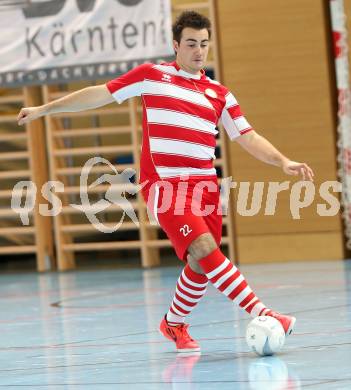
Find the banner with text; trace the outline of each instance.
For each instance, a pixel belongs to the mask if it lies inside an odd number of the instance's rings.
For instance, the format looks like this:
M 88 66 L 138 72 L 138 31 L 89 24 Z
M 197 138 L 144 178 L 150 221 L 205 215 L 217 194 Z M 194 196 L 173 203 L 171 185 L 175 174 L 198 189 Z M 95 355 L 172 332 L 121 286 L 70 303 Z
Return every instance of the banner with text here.
M 155 62 L 161 60 L 169 60 L 173 55 L 171 31 L 171 0 L 32 0 L 7 0 L 0 5 L 0 87 L 12 87 L 24 85 L 65 82 L 84 79 L 113 78 L 146 61 Z

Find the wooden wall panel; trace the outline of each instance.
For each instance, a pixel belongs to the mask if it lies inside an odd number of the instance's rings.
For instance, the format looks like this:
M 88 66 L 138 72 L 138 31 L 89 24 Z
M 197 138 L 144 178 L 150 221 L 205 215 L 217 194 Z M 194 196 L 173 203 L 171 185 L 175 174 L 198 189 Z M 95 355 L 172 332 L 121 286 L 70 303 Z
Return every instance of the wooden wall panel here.
M 335 120 L 332 83 L 330 76 L 329 49 L 327 41 L 326 20 L 322 0 L 291 0 L 287 1 L 273 0 L 248 2 L 244 0 L 222 0 L 217 2 L 223 81 L 237 97 L 249 121 L 257 131 L 263 135 L 291 159 L 308 162 L 316 173 L 315 185 L 317 193 L 322 182 L 336 179 Z M 343 258 L 340 214 L 334 217 L 320 217 L 317 212 L 317 203 L 324 203 L 319 196 L 311 206 L 301 211 L 301 220 L 292 220 L 289 205 L 289 190 L 279 194 L 276 216 L 264 216 L 264 207 L 256 216 L 246 217 L 235 214 L 239 259 L 242 262 Z M 292 185 L 297 179 L 285 175 L 278 169 L 255 160 L 245 152 L 235 142 L 230 145 L 231 173 L 235 181 L 264 182 L 273 181 L 282 182 L 290 179 Z

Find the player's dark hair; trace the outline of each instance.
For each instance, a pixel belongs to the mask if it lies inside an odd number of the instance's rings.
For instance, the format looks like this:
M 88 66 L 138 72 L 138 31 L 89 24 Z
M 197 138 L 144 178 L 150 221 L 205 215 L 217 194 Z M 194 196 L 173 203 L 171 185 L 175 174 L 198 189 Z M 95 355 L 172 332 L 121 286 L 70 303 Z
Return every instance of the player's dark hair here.
M 180 14 L 174 23 L 172 27 L 173 37 L 174 40 L 180 43 L 182 33 L 183 29 L 189 27 L 198 30 L 207 29 L 210 39 L 211 35 L 211 22 L 206 16 L 202 15 L 197 12 L 193 11 L 185 11 Z

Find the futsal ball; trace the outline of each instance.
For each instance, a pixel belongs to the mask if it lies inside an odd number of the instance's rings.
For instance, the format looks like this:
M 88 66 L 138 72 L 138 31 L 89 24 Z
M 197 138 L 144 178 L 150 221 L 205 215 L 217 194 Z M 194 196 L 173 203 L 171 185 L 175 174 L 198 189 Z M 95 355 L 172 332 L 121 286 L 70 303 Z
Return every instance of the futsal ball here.
M 246 340 L 249 348 L 261 356 L 267 356 L 272 355 L 280 350 L 283 346 L 285 342 L 285 333 L 283 328 L 280 322 L 276 319 L 272 317 L 266 316 L 258 316 L 250 322 L 247 328 L 246 335 Z

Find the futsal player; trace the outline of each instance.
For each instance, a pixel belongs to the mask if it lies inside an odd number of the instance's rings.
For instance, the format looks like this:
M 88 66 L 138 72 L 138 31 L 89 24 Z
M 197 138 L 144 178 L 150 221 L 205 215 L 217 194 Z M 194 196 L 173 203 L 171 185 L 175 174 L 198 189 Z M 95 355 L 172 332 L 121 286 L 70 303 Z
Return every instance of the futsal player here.
M 202 298 L 209 283 L 251 316 L 271 316 L 279 320 L 286 334 L 290 334 L 296 321 L 294 317 L 277 313 L 260 301 L 239 270 L 220 250 L 222 227 L 222 218 L 217 206 L 209 213 L 200 213 L 208 207 L 220 205 L 216 172 L 214 165 L 217 125 L 220 120 L 230 138 L 259 160 L 279 167 L 288 175 L 300 175 L 305 180 L 313 180 L 313 171 L 307 164 L 292 161 L 279 152 L 270 142 L 253 130 L 244 116 L 234 95 L 224 86 L 206 76 L 203 69 L 208 53 L 211 34 L 211 26 L 209 18 L 192 11 L 182 13 L 173 26 L 173 41 L 176 58 L 174 62 L 157 65 L 148 63 L 139 66 L 106 84 L 85 88 L 42 106 L 23 108 L 18 115 L 18 123 L 21 125 L 41 116 L 61 112 L 79 111 L 103 106 L 115 100 L 120 103 L 133 96 L 141 96 L 143 108 L 143 136 L 140 173 L 140 182 L 147 183 L 142 190 L 148 207 L 170 239 L 178 257 L 186 263 L 177 282 L 173 300 L 168 311 L 160 323 L 160 331 L 168 339 L 175 343 L 177 351 L 198 351 L 201 347 L 189 334 L 185 320 Z M 163 207 L 166 201 L 169 207 Z

